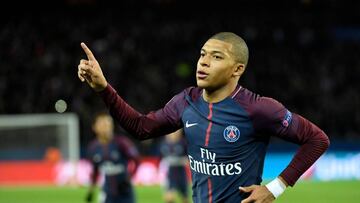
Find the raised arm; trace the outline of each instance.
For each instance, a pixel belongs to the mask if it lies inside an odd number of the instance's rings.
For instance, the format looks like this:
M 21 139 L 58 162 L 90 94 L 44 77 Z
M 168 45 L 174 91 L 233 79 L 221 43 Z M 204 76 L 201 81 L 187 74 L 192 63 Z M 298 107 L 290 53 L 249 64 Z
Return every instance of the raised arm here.
M 123 100 L 106 80 L 103 74 L 100 66 L 90 49 L 83 43 L 80 44 L 87 56 L 87 59 L 81 59 L 78 68 L 78 77 L 83 82 L 87 82 L 91 88 L 93 88 L 103 99 L 111 114 L 119 124 L 133 136 L 138 139 L 146 139 L 167 134 L 181 128 L 182 125 L 181 120 L 181 115 L 185 105 L 185 91 L 175 96 L 171 101 L 167 103 L 165 107 L 155 112 L 151 112 L 145 115 L 138 112 L 129 105 Z
M 181 116 L 182 112 L 185 107 L 186 103 L 184 94 L 186 93 L 184 91 L 177 95 L 165 105 L 165 107 L 159 110 L 151 112 L 147 114 L 142 114 L 134 109 L 124 101 L 109 84 L 104 91 L 99 92 L 109 110 L 111 115 L 120 123 L 120 125 L 132 135 L 141 140 L 152 138 L 165 135 L 178 129 L 182 127 Z
M 85 44 L 86 43 L 81 43 L 81 46 L 87 56 L 87 59 L 82 59 L 80 60 L 80 64 L 78 66 L 78 76 L 81 81 L 84 82 L 86 81 L 89 85 L 92 88 L 97 92 L 104 90 L 107 85 L 107 82 L 102 72 L 100 65 L 91 51 Z

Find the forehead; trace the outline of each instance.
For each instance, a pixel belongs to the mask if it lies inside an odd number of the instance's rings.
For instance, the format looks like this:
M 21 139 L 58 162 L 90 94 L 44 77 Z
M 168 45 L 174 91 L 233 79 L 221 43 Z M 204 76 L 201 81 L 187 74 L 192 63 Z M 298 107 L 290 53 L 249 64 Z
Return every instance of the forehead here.
M 111 122 L 112 120 L 113 119 L 109 116 L 105 115 L 101 115 L 99 116 L 95 119 L 95 123 L 102 122 Z
M 232 49 L 232 44 L 231 44 L 227 42 L 215 39 L 210 39 L 203 45 L 202 49 L 208 52 L 217 51 L 221 52 L 225 54 L 230 54 Z

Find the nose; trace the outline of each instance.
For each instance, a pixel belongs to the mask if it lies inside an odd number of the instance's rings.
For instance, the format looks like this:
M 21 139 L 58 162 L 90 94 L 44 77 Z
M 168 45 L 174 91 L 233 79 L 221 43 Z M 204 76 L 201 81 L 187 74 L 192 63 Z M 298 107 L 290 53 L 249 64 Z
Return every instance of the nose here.
M 209 57 L 205 55 L 206 56 L 200 57 L 199 62 L 199 64 L 204 67 L 209 67 L 210 66 L 210 62 Z

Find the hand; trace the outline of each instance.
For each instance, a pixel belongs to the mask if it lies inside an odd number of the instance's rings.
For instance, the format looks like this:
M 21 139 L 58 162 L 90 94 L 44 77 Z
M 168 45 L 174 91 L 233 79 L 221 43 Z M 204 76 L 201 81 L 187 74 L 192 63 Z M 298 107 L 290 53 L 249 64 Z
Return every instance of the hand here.
M 274 201 L 275 199 L 275 198 L 271 192 L 264 186 L 256 185 L 252 185 L 248 187 L 241 187 L 239 188 L 241 192 L 250 193 L 250 194 L 247 198 L 240 202 L 243 203 L 270 203 Z
M 86 202 L 92 202 L 93 200 L 93 192 L 91 191 L 87 193 L 86 197 L 85 201 L 86 199 Z
M 107 82 L 103 74 L 100 66 L 98 62 L 91 51 L 85 44 L 86 43 L 81 43 L 81 46 L 85 53 L 86 53 L 88 60 L 82 59 L 81 58 L 80 63 L 78 66 L 78 75 L 79 79 L 83 82 L 86 81 L 89 85 L 92 88 L 97 92 L 99 92 L 105 89 L 107 85 Z

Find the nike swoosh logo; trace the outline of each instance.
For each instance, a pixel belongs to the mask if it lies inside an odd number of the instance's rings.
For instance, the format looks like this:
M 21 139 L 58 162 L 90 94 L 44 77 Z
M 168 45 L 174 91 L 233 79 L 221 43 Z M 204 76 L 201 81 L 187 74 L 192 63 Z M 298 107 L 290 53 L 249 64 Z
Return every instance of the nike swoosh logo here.
M 197 125 L 199 124 L 197 123 L 188 123 L 188 121 L 186 121 L 185 126 L 187 128 Z

